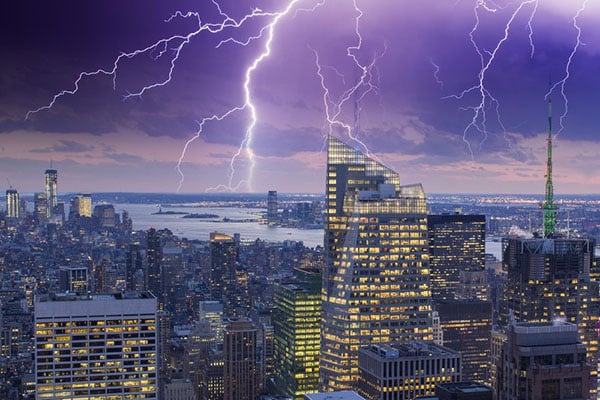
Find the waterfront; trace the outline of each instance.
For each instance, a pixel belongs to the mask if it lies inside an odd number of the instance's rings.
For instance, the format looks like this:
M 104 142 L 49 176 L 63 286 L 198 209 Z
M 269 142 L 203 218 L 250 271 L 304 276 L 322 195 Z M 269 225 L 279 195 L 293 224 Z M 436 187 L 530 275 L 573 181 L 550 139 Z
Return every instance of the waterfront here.
M 224 207 L 197 207 L 175 206 L 162 209 L 163 214 L 154 214 L 160 209 L 155 205 L 126 203 L 128 204 L 115 204 L 115 211 L 119 213 L 126 209 L 132 219 L 134 230 L 146 230 L 151 227 L 158 229 L 166 228 L 172 231 L 175 235 L 193 240 L 208 240 L 210 232 L 216 231 L 230 235 L 238 232 L 243 240 L 254 240 L 258 238 L 268 242 L 282 242 L 286 240 L 302 241 L 308 247 L 323 246 L 323 229 L 300 229 L 268 226 L 257 221 L 266 210 L 262 208 Z M 174 214 L 165 214 L 165 212 L 178 212 L 216 214 L 219 218 L 208 218 L 204 219 L 192 218 L 182 218 L 182 215 Z M 224 222 L 223 218 L 227 218 L 231 221 Z

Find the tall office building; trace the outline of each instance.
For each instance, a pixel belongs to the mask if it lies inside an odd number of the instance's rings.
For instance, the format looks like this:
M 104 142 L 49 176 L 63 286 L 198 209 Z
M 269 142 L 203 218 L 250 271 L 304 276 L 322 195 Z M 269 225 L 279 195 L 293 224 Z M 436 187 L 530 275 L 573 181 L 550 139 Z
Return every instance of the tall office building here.
M 426 199 L 421 185 L 400 186 L 399 174 L 331 136 L 328 140 L 328 150 L 325 237 L 325 267 L 323 275 L 323 308 L 320 365 L 320 390 L 325 391 L 347 390 L 353 387 L 358 377 L 358 348 L 372 343 L 416 339 L 432 339 Z
M 92 203 L 91 194 L 82 194 L 81 193 L 73 197 L 70 202 L 69 220 L 75 216 L 88 217 L 92 217 Z
M 428 215 L 428 226 L 430 261 L 431 287 L 433 300 L 451 300 L 457 298 L 460 292 L 463 298 L 470 293 L 483 301 L 487 299 L 485 281 L 481 282 L 472 276 L 476 272 L 485 278 L 485 230 L 486 224 L 484 215 L 444 214 L 440 215 Z M 473 288 L 473 284 L 479 282 L 479 289 Z
M 54 209 L 58 203 L 57 192 L 57 169 L 47 169 L 45 172 L 45 192 L 47 203 L 47 216 L 50 216 L 54 214 Z
M 20 218 L 20 206 L 19 195 L 16 189 L 11 188 L 6 190 L 6 216 L 9 218 Z
M 145 274 L 143 270 L 142 258 L 139 246 L 139 243 L 131 243 L 126 256 L 125 275 L 125 281 L 126 285 L 125 289 L 129 291 L 143 291 L 147 290 L 145 282 Z M 138 278 L 140 271 L 144 275 L 140 281 Z
M 278 208 L 277 191 L 273 190 L 268 191 L 267 206 L 267 221 L 269 225 L 273 225 L 277 223 L 279 219 L 278 216 Z
M 224 400 L 253 400 L 257 397 L 259 390 L 259 378 L 257 361 L 256 357 L 257 353 L 257 329 L 248 318 L 229 320 L 225 328 L 223 352 L 224 356 Z
M 164 310 L 164 295 L 161 282 L 162 276 L 161 259 L 162 261 L 162 252 L 160 240 L 160 237 L 155 228 L 151 228 L 146 231 L 147 243 L 147 258 L 148 280 L 148 288 L 156 297 L 159 303 L 159 309 Z
M 580 338 L 587 348 L 589 365 L 596 365 L 598 358 L 598 343 L 597 318 L 599 305 L 597 294 L 591 289 L 595 287 L 590 280 L 591 262 L 594 256 L 594 244 L 592 240 L 573 238 L 535 238 L 531 239 L 507 238 L 503 240 L 503 269 L 507 274 L 507 280 L 504 286 L 500 312 L 500 324 L 507 327 L 512 313 L 518 322 L 549 322 L 559 318 L 577 325 Z M 593 368 L 592 373 L 595 379 L 597 371 Z
M 503 345 L 498 367 L 497 399 L 508 400 L 533 399 L 590 399 L 591 389 L 596 384 L 592 381 L 590 364 L 586 363 L 586 349 L 579 339 L 576 325 L 566 322 L 517 323 L 512 320 L 508 327 L 507 342 Z
M 48 205 L 45 193 L 34 193 L 34 218 L 37 223 L 40 224 L 48 220 Z
M 275 289 L 273 319 L 274 332 L 275 384 L 282 395 L 299 400 L 303 399 L 304 394 L 318 391 L 319 375 L 319 357 L 321 310 L 321 273 L 315 269 L 297 269 L 293 280 L 277 285 Z
M 238 301 L 236 271 L 237 249 L 237 245 L 233 237 L 215 232 L 210 233 L 210 264 L 211 268 L 210 275 L 210 291 L 212 299 L 223 303 L 225 317 L 237 316 Z
M 490 353 L 490 342 L 492 327 L 492 306 L 491 302 L 474 299 L 468 300 L 449 300 L 436 302 L 434 306 L 439 315 L 440 323 L 443 333 L 443 345 L 460 353 L 462 357 L 462 381 L 475 381 L 481 384 L 489 383 Z
M 93 212 L 93 216 L 96 220 L 96 222 L 100 228 L 115 228 L 115 210 L 113 205 L 104 203 L 105 204 L 99 204 L 95 206 Z
M 66 295 L 42 295 L 35 298 L 35 367 L 37 399 L 157 399 L 157 346 L 156 301 L 153 297 L 137 294 L 137 296 L 105 295 L 84 296 Z

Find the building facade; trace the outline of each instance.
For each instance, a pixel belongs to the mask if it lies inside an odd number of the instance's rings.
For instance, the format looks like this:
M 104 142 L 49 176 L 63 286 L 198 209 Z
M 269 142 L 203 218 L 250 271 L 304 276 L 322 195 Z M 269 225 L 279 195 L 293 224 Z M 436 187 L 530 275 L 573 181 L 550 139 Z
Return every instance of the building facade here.
M 508 328 L 507 339 L 502 348 L 498 370 L 497 399 L 504 400 L 538 399 L 551 400 L 574 399 L 589 399 L 591 395 L 591 390 L 595 383 L 592 378 L 591 373 L 592 368 L 586 360 L 586 349 L 584 344 L 579 340 L 577 326 L 571 323 L 562 322 L 517 323 L 512 321 Z
M 57 182 L 58 181 L 56 169 L 47 169 L 45 172 L 45 192 L 47 203 L 47 215 L 48 217 L 54 214 L 54 210 L 58 203 Z
M 432 296 L 434 300 L 448 300 L 473 297 L 483 300 L 487 300 L 485 279 L 482 283 L 478 277 L 485 277 L 485 234 L 486 224 L 485 215 L 444 214 L 440 215 L 428 215 L 428 229 Z
M 19 195 L 16 189 L 11 188 L 6 190 L 6 216 L 9 218 L 20 218 L 20 206 Z
M 434 394 L 437 384 L 460 381 L 461 373 L 461 357 L 459 353 L 447 348 L 429 342 L 415 341 L 408 341 L 403 343 L 391 343 L 368 346 L 360 349 L 359 354 L 359 370 L 358 393 L 369 400 L 410 400 L 420 397 Z
M 118 295 L 40 295 L 35 300 L 35 354 L 36 398 L 43 399 L 157 399 L 157 342 L 156 301 L 151 295 L 125 297 Z
M 388 341 L 432 338 L 431 317 L 431 295 L 429 277 L 429 257 L 427 235 L 427 215 L 426 200 L 421 185 L 400 186 L 399 174 L 332 137 L 328 138 L 328 157 L 326 187 L 325 258 L 326 265 L 323 273 L 322 304 L 323 309 L 320 366 L 320 391 L 350 390 L 358 380 L 358 351 L 361 346 Z
M 274 225 L 279 222 L 278 207 L 277 191 L 273 190 L 268 191 L 267 204 L 267 223 L 270 225 Z
M 296 278 L 292 281 L 279 284 L 275 289 L 273 318 L 274 332 L 275 384 L 279 392 L 286 397 L 302 400 L 305 394 L 318 391 L 321 311 L 321 274 L 316 270 L 296 270 Z
M 259 392 L 260 379 L 258 370 L 258 366 L 256 357 L 257 353 L 257 329 L 248 318 L 242 319 L 233 319 L 229 320 L 225 328 L 224 335 L 224 344 L 223 349 L 224 363 L 223 367 L 224 373 L 224 400 L 254 400 L 257 396 Z

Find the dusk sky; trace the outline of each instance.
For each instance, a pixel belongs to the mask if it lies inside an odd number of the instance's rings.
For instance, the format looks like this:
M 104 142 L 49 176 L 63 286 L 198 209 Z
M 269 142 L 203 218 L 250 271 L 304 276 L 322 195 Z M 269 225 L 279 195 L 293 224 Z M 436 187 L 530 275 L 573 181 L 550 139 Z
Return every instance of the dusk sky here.
M 221 12 L 211 0 L 41 1 L 3 1 L 0 10 L 2 61 L 0 65 L 0 180 L 24 193 L 43 190 L 43 172 L 52 162 L 59 174 L 59 192 L 169 192 L 196 193 L 216 190 L 302 192 L 322 193 L 325 186 L 325 138 L 329 132 L 357 149 L 367 150 L 385 164 L 398 171 L 403 184 L 421 182 L 428 193 L 543 193 L 544 187 L 549 81 L 556 85 L 551 95 L 555 129 L 554 182 L 555 193 L 600 193 L 600 20 L 600 1 L 566 0 L 513 1 L 455 0 L 229 0 L 220 2 Z M 73 91 L 80 72 L 112 71 L 118 58 L 116 74 L 83 75 L 76 93 L 57 97 L 52 107 L 45 109 L 62 90 Z M 248 133 L 251 139 L 234 160 L 232 173 L 230 163 Z M 248 74 L 250 103 L 246 103 L 244 83 Z M 266 50 L 271 32 L 270 55 L 256 61 Z M 257 122 L 249 132 L 254 106 Z M 189 145 L 178 169 L 178 163 L 187 141 Z M 220 117 L 201 126 L 202 119 Z M 158 42 L 174 35 L 179 37 L 167 42 Z M 178 9 L 183 13 L 167 22 Z

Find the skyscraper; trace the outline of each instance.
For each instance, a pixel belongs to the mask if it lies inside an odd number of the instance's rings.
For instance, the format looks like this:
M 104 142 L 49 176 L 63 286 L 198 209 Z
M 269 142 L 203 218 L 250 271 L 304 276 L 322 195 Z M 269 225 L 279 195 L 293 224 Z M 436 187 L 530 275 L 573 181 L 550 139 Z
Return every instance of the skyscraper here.
M 441 215 L 428 215 L 428 226 L 431 278 L 431 288 L 433 300 L 452 300 L 458 297 L 458 293 L 470 293 L 482 300 L 486 299 L 484 283 L 479 290 L 466 287 L 472 285 L 473 280 L 471 274 L 479 273 L 485 276 L 485 215 L 445 214 Z
M 325 258 L 326 264 L 323 275 L 323 309 L 320 363 L 320 390 L 327 391 L 352 389 L 358 377 L 358 348 L 371 343 L 415 339 L 432 339 L 426 199 L 421 184 L 401 186 L 398 174 L 374 160 L 330 136 L 328 140 L 328 157 L 326 187 Z
M 20 206 L 19 195 L 16 189 L 10 188 L 6 190 L 6 216 L 9 218 L 20 218 Z
M 595 287 L 590 280 L 591 261 L 594 255 L 594 244 L 592 240 L 575 238 L 535 238 L 531 239 L 505 238 L 503 242 L 503 269 L 507 274 L 507 280 L 503 292 L 499 317 L 502 325 L 507 327 L 512 313 L 518 322 L 549 322 L 559 318 L 577 325 L 580 337 L 587 348 L 589 365 L 596 365 L 598 357 L 598 334 L 597 330 L 598 296 L 591 288 Z M 593 368 L 592 372 L 595 378 L 598 373 Z
M 154 227 L 147 230 L 147 257 L 148 279 L 148 288 L 156 297 L 159 303 L 159 309 L 164 310 L 164 296 L 161 283 L 162 271 L 161 267 L 162 251 L 160 241 L 160 237 Z
M 278 285 L 275 290 L 273 319 L 274 331 L 275 383 L 279 391 L 285 396 L 300 400 L 304 398 L 304 394 L 318 391 L 319 373 L 319 357 L 321 306 L 321 274 L 315 269 L 295 270 L 295 279 Z
M 47 216 L 50 216 L 54 214 L 54 210 L 58 202 L 57 195 L 57 169 L 47 169 L 45 172 L 45 191 L 47 203 Z
M 273 190 L 268 191 L 267 208 L 267 221 L 269 225 L 275 225 L 278 221 L 278 210 L 277 191 Z
M 141 289 L 141 291 L 145 291 L 145 275 L 142 282 L 138 282 L 136 276 L 140 270 L 143 271 L 143 268 L 141 254 L 139 246 L 139 243 L 132 243 L 129 247 L 126 257 L 125 276 L 126 290 L 131 291 L 135 291 Z
M 210 275 L 210 290 L 212 299 L 223 303 L 225 317 L 235 316 L 238 305 L 238 297 L 236 293 L 236 270 L 237 246 L 234 238 L 228 235 L 212 232 L 210 235 L 210 264 L 211 268 Z
M 259 384 L 258 367 L 256 358 L 257 350 L 257 329 L 248 318 L 240 319 L 230 320 L 225 328 L 224 335 L 224 382 L 225 386 L 224 400 L 253 400 L 257 397 L 259 389 Z
M 48 215 L 48 205 L 46 195 L 43 193 L 34 193 L 34 217 L 35 221 L 39 224 L 47 221 Z
M 70 219 L 75 216 L 87 217 L 91 217 L 92 213 L 92 203 L 91 194 L 82 194 L 80 193 L 71 199 L 69 217 Z
M 152 297 L 138 294 L 134 297 L 125 297 L 118 295 L 77 296 L 73 295 L 40 295 L 35 301 L 35 349 L 36 399 L 65 399 L 82 398 L 96 400 L 113 398 L 124 399 L 157 399 L 157 347 L 156 300 Z

